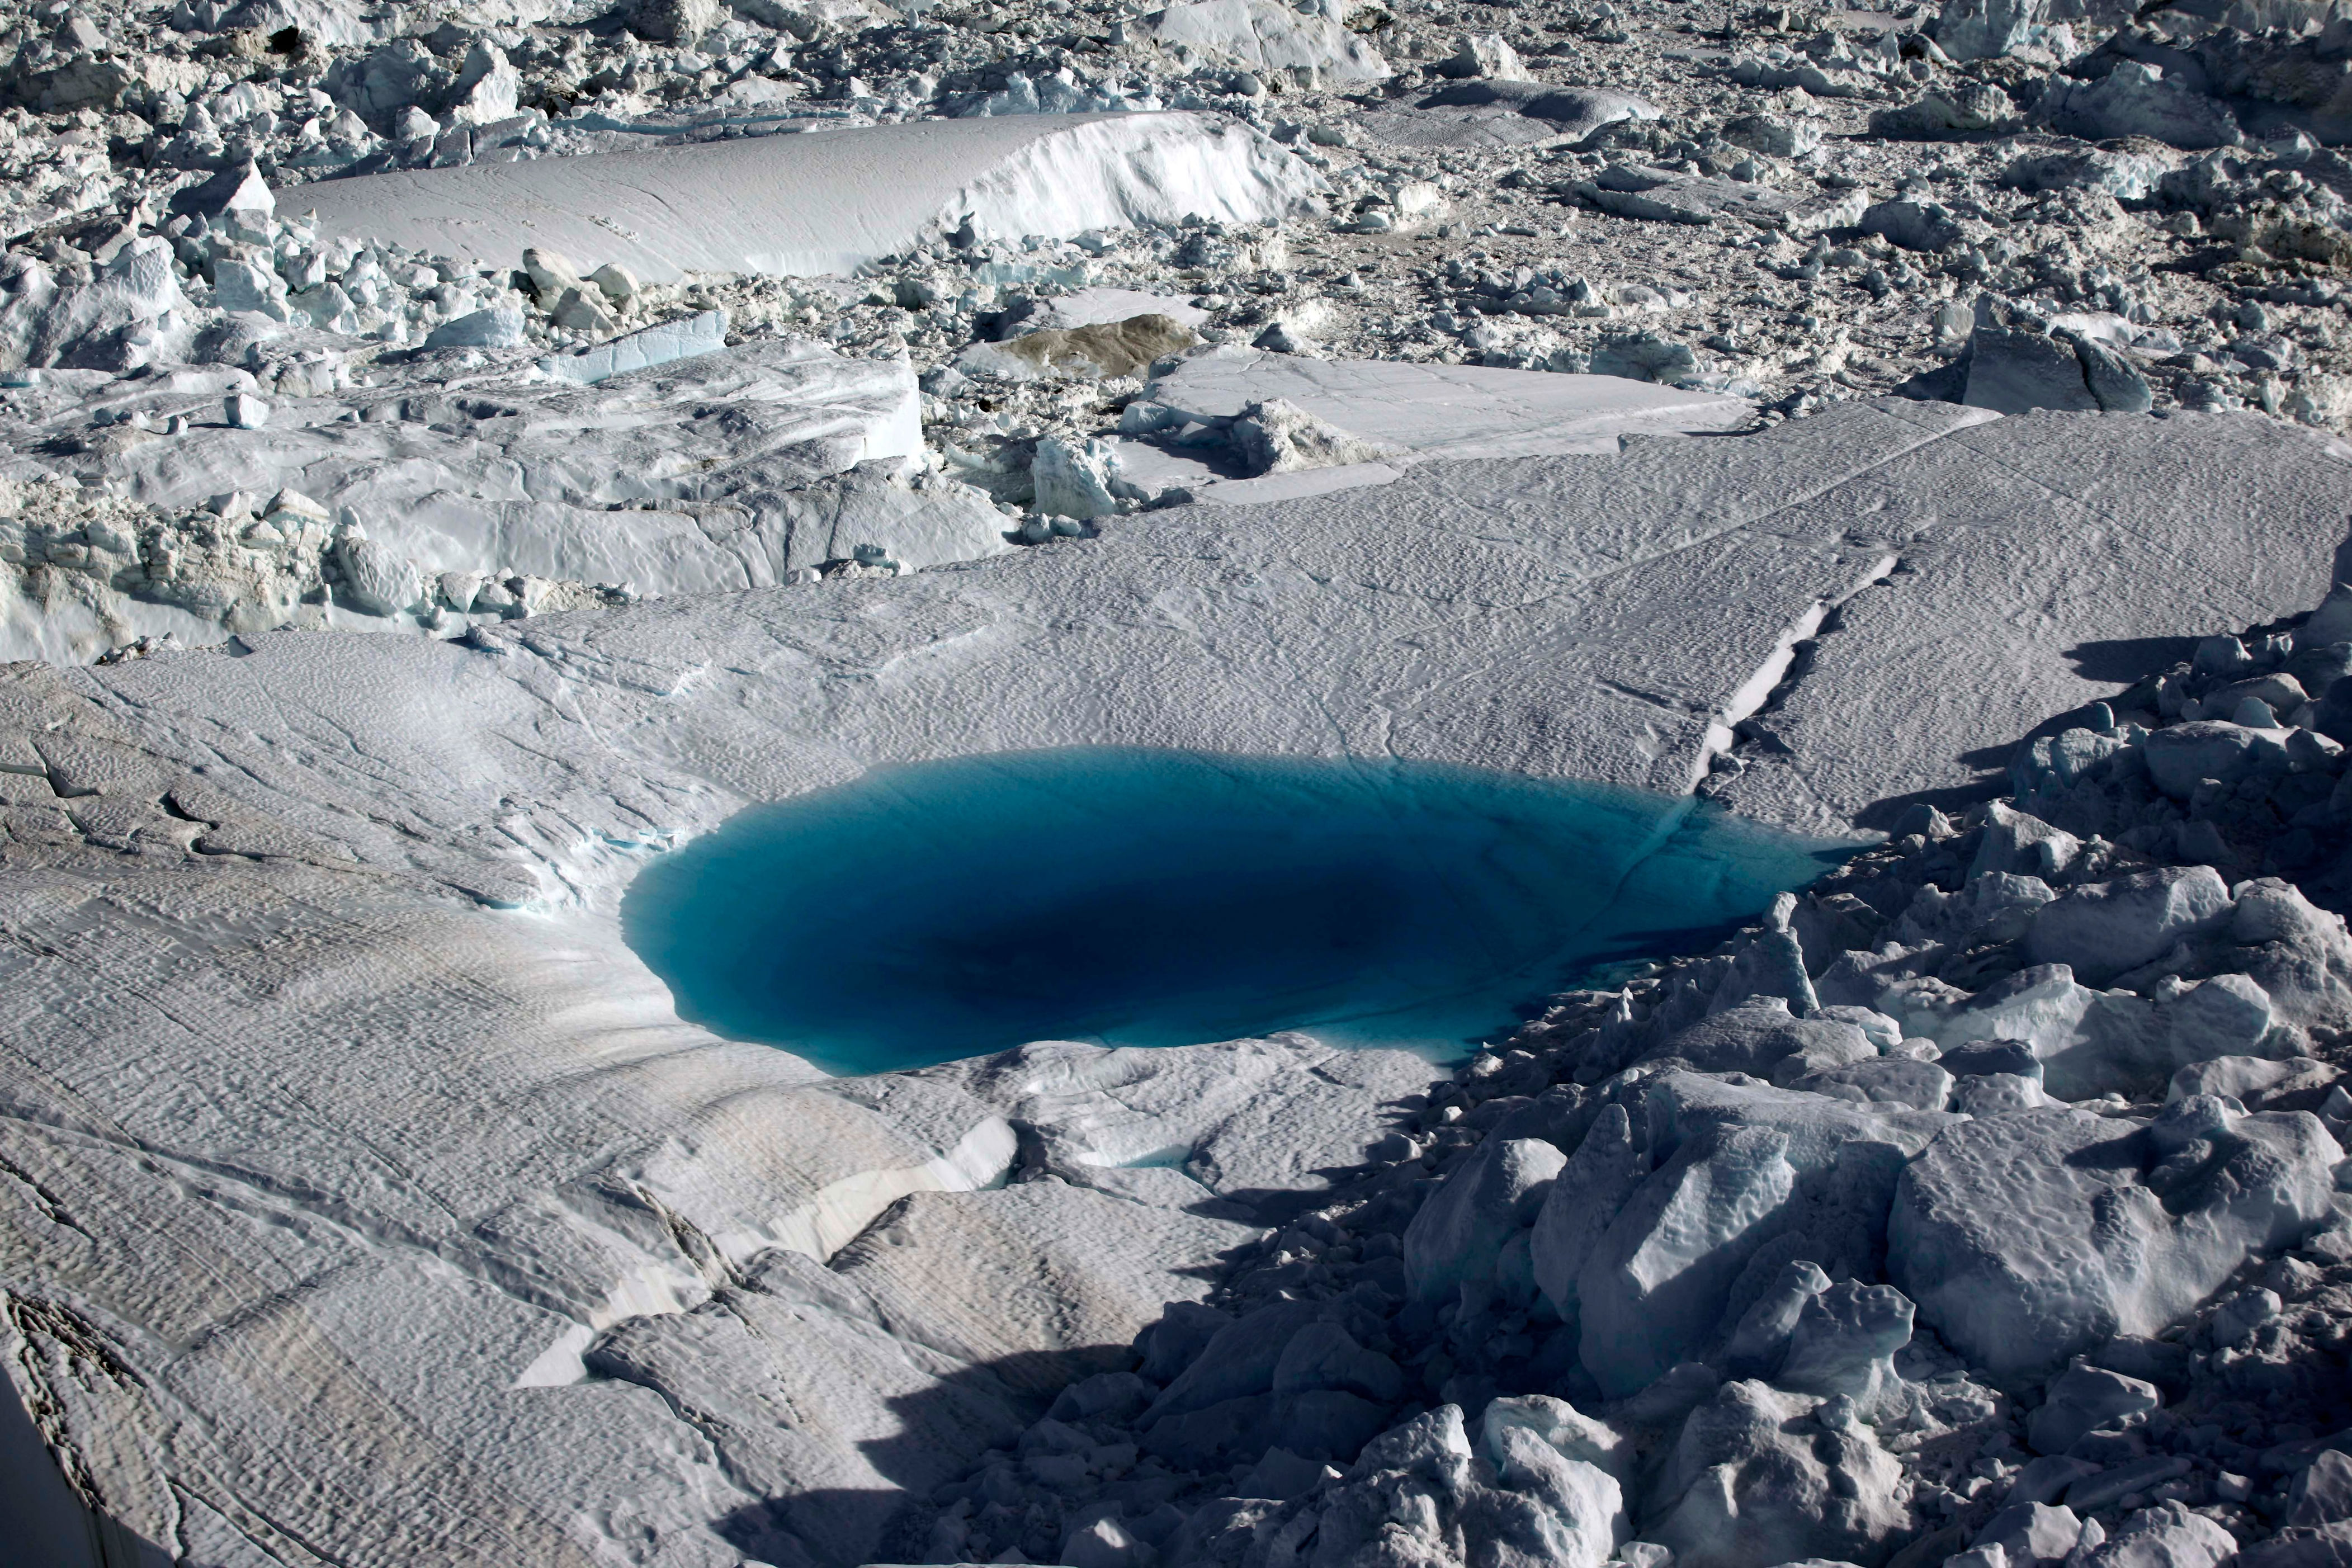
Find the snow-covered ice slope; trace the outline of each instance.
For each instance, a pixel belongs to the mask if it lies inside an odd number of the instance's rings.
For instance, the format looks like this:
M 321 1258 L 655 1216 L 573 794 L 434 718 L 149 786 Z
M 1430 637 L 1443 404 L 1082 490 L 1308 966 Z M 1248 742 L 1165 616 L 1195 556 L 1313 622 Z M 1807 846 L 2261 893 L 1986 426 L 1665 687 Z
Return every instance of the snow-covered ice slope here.
M 480 629 L 467 644 L 280 633 L 237 658 L 194 652 L 89 668 L 0 669 L 6 851 L 0 956 L 0 1279 L 13 1300 L 0 1348 L 55 1445 L 122 1526 L 195 1561 L 734 1564 L 871 1561 L 888 1511 L 1017 1439 L 1016 1394 L 1125 1362 L 1123 1342 L 1253 1233 L 1217 1204 L 1357 1163 L 1427 1067 L 1392 1055 L 1337 1056 L 1299 1038 L 1156 1053 L 1034 1049 L 956 1071 L 821 1082 L 796 1058 L 686 1027 L 614 931 L 614 898 L 647 847 L 883 761 L 1096 742 L 1299 754 L 1375 753 L 1682 789 L 1778 669 L 1828 602 L 1876 595 L 1910 614 L 1848 617 L 1884 672 L 1796 737 L 1895 794 L 1971 780 L 1972 752 L 2098 689 L 2058 657 L 2081 643 L 2180 636 L 2306 608 L 2330 582 L 2352 476 L 2318 441 L 2254 418 L 1983 417 L 1949 405 L 1853 404 L 1752 438 L 1642 443 L 1620 454 L 1421 465 L 1381 490 L 1256 508 L 1182 508 L 1107 523 L 1107 534 L 902 577 L 673 600 Z M 1053 1158 L 1120 1165 L 1141 1149 L 1192 1149 L 1184 1172 L 1118 1172 L 1137 1201 L 1054 1181 L 982 1192 L 1019 1160 L 1018 1120 Z M 2127 529 L 2086 504 L 2129 469 L 2145 475 Z M 1209 1189 L 1189 1207 L 1140 1201 L 1180 1177 Z M 783 937 L 806 963 L 855 931 Z
M 745 139 L 619 153 L 389 174 L 321 183 L 279 193 L 284 210 L 317 210 L 321 235 L 378 239 L 471 260 L 512 266 L 526 247 L 555 250 L 583 268 L 617 262 L 648 281 L 672 281 L 687 272 L 729 271 L 803 277 L 839 273 L 969 226 L 980 240 L 1066 236 L 1195 214 L 1231 223 L 1258 222 L 1306 210 L 1321 186 L 1318 175 L 1254 130 L 1182 113 L 981 118 Z

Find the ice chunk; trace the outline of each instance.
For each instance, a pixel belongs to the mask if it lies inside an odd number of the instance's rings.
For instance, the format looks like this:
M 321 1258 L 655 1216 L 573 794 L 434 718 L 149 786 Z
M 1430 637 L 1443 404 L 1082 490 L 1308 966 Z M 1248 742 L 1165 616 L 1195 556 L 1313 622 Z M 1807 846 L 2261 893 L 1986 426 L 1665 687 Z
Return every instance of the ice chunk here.
M 2042 1404 L 2029 1418 L 2027 1431 L 2032 1445 L 2045 1455 L 2063 1454 L 2084 1435 L 2158 1408 L 2162 1399 L 2154 1385 L 2097 1367 L 2078 1363 L 2051 1384 Z
M 1403 1255 L 1410 1289 L 1419 1300 L 1438 1301 L 1449 1299 L 1465 1280 L 1490 1278 L 1506 1242 L 1533 1223 L 1566 1160 L 1556 1147 L 1538 1139 L 1503 1140 L 1483 1145 L 1424 1201 L 1404 1233 Z
M 1637 1058 L 1637 1062 L 1673 1062 L 1704 1073 L 1738 1072 L 1780 1082 L 1812 1071 L 1875 1058 L 1879 1053 L 1857 1026 L 1838 1020 L 1794 1017 L 1780 998 L 1754 998 L 1673 1034 Z
M 1907 1524 L 1907 1511 L 1895 1499 L 1902 1472 L 1848 1401 L 1785 1393 L 1758 1382 L 1735 1382 L 1690 1415 L 1654 1489 L 1652 1506 L 1664 1516 L 1645 1532 L 1674 1551 L 1676 1568 L 1743 1568 L 1815 1558 L 1872 1563 L 1883 1557 L 1883 1543 Z
M 1124 22 L 1114 40 L 1157 47 L 1180 55 L 1199 54 L 1258 69 L 1297 70 L 1331 84 L 1381 80 L 1391 74 L 1386 62 L 1370 44 L 1348 30 L 1340 0 L 1307 0 L 1295 6 L 1274 0 L 1192 0 Z
M 1314 1390 L 1336 1390 L 1356 1394 L 1380 1403 L 1393 1404 L 1403 1392 L 1403 1375 L 1391 1357 L 1363 1348 L 1338 1322 L 1309 1323 L 1292 1336 L 1276 1364 L 1271 1388 L 1276 1394 L 1293 1394 Z
M 2238 1555 L 2238 1540 L 2221 1525 L 2174 1500 L 2129 1514 L 2086 1559 L 2088 1568 L 2211 1568 Z M 2175 1460 L 2174 1466 L 2185 1469 L 2187 1461 Z
M 524 342 L 525 323 L 522 310 L 514 305 L 496 305 L 453 319 L 432 331 L 425 339 L 425 349 L 475 348 L 502 349 L 515 347 Z
M 1074 446 L 1058 437 L 1040 438 L 1032 466 L 1033 494 L 1032 510 L 1040 515 L 1087 519 L 1114 515 L 1122 510 L 1121 501 L 1140 499 L 1141 491 L 1122 479 L 1118 450 L 1107 441 L 1085 440 Z
M 2002 1509 L 1988 1521 L 1971 1543 L 1978 1550 L 2000 1545 L 2011 1568 L 2059 1568 L 2080 1539 L 2081 1522 L 2070 1508 L 2036 1501 L 2021 1501 Z
M 425 576 L 411 561 L 372 539 L 354 535 L 345 541 L 337 552 L 345 593 L 355 607 L 377 616 L 394 615 L 416 603 L 425 594 Z
M 1461 79 L 1518 80 L 1530 79 L 1528 71 L 1516 50 L 1497 34 L 1464 37 L 1455 54 L 1436 67 L 1443 75 Z
M 1506 1504 L 1470 1510 L 1473 1521 L 1488 1526 L 1478 1532 L 1503 1553 L 1516 1552 L 1518 1561 L 1556 1564 L 1559 1568 L 1600 1568 L 1628 1532 L 1622 1493 L 1618 1479 L 1591 1463 L 1570 1458 L 1526 1426 L 1506 1425 L 1488 1433 L 1497 1479 L 1519 1498 L 1540 1503 L 1540 1510 Z
M 2095 142 L 2146 136 L 2189 151 L 2238 145 L 2243 136 L 2230 108 L 2155 64 L 2126 59 L 2118 62 L 2105 75 L 2084 82 L 2056 76 L 2036 112 L 2059 132 Z
M 727 311 L 716 309 L 634 331 L 576 354 L 553 356 L 544 363 L 556 374 L 569 380 L 592 384 L 614 375 L 723 350 L 729 321 Z
M 2144 749 L 2150 776 L 2163 792 L 2176 800 L 2189 800 L 2200 782 L 2210 777 L 2228 786 L 2239 784 L 2259 770 L 2269 769 L 2284 774 L 2291 765 L 2282 733 L 2220 721 L 2200 720 L 2159 729 L 2147 737 Z
M 1285 474 L 1308 469 L 1371 463 L 1399 455 L 1394 449 L 1364 440 L 1283 399 L 1273 399 L 1247 406 L 1229 429 L 1231 440 L 1251 476 Z
M 2342 1152 L 2316 1119 L 2305 1113 L 2232 1114 L 2215 1098 L 2177 1101 L 2153 1125 L 2069 1110 L 2041 1110 L 1967 1122 L 1945 1131 L 1902 1173 L 1888 1224 L 1887 1273 L 1949 1345 L 2003 1377 L 2046 1370 L 2116 1333 L 2153 1335 L 2229 1278 L 2252 1253 L 2294 1243 L 2332 1217 L 2333 1169 Z
M 799 276 L 850 272 L 862 264 L 967 228 L 979 242 L 1063 236 L 1198 215 L 1227 223 L 1255 223 L 1311 209 L 1321 181 L 1312 171 L 1254 130 L 1181 112 L 929 121 L 800 136 L 758 137 L 595 155 L 386 174 L 304 186 L 303 200 L 317 209 L 320 236 L 395 241 L 417 251 L 508 267 L 526 246 L 557 251 L 583 265 L 617 264 L 645 281 L 671 282 L 691 270 Z
M 1914 1305 L 1893 1287 L 1845 1281 L 1810 1297 L 1800 1310 L 1776 1382 L 1781 1387 L 1819 1394 L 1849 1395 L 1864 1413 L 1875 1410 L 1898 1391 L 1901 1381 L 1892 1357 L 1911 1341 Z
M 2036 910 L 2026 934 L 2025 950 L 2035 963 L 2065 963 L 2085 984 L 2103 984 L 2162 955 L 2179 941 L 2212 931 L 2228 922 L 2233 905 L 2227 885 L 2210 867 L 2168 868 L 2118 878 L 2075 889 Z
M 0 371 L 49 365 L 127 372 L 184 353 L 191 337 L 192 310 L 178 286 L 170 241 L 151 235 L 131 240 L 87 283 L 59 285 L 45 266 L 33 262 L 14 278 L 10 297 L 0 310 Z
M 2332 1448 L 2322 1451 L 2294 1481 L 2289 1492 L 2286 1523 L 2292 1527 L 2316 1529 L 2352 1523 L 2352 1457 Z
M 1567 1458 L 1592 1464 L 1620 1479 L 1630 1479 L 1636 1461 L 1633 1443 L 1608 1424 L 1585 1415 L 1566 1401 L 1545 1395 L 1501 1396 L 1489 1403 L 1482 1417 L 1484 1439 L 1489 1458 L 1500 1459 L 1500 1438 L 1506 1428 L 1519 1427 L 1533 1433 Z
M 1574 1321 L 1578 1274 L 1597 1242 L 1648 1170 L 1648 1155 L 1635 1147 L 1629 1116 L 1623 1106 L 1611 1105 L 1603 1110 L 1551 1185 L 1529 1236 L 1535 1282 L 1564 1321 Z
M 1813 1262 L 1800 1259 L 1784 1265 L 1778 1279 L 1742 1314 L 1724 1352 L 1724 1363 L 1734 1376 L 1770 1378 L 1778 1371 L 1788 1351 L 1791 1335 L 1802 1312 L 1814 1298 L 1831 1288 L 1829 1277 Z

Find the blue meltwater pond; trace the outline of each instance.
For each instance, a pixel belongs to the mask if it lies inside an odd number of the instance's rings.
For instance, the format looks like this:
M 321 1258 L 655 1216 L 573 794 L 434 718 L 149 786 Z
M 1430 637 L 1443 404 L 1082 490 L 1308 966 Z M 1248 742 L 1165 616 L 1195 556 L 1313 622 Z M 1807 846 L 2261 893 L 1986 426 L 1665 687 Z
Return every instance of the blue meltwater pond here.
M 1052 1038 L 1139 1046 L 1187 1045 L 1298 1027 L 1335 1044 L 1406 1046 L 1444 1060 L 1512 1023 L 1525 1006 L 1622 960 L 1693 950 L 1820 875 L 1853 847 L 1790 837 L 1684 798 L 1421 763 L 1235 756 L 1115 747 L 982 755 L 875 771 L 851 783 L 749 811 L 645 868 L 622 907 L 626 940 L 673 990 L 681 1016 L 728 1037 L 777 1045 L 837 1073 L 882 1072 Z

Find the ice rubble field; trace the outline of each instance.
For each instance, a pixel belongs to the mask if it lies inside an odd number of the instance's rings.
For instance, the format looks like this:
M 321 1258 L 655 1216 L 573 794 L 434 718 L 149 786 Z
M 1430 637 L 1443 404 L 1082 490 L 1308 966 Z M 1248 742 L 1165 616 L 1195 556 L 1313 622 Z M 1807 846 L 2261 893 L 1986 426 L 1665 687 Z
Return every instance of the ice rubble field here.
M 852 783 L 747 813 L 652 865 L 632 883 L 621 914 L 624 937 L 677 997 L 680 1016 L 734 1039 L 762 1040 L 844 1075 L 919 1067 L 1047 1038 L 1149 1047 L 1306 1028 L 1326 1044 L 1412 1048 L 1449 1065 L 1531 1003 L 1608 963 L 1708 943 L 1835 862 L 1837 849 L 1667 796 L 1391 762 L 1280 759 L 1089 747 L 983 755 L 869 773 Z
M 352 6 L 328 0 L 12 7 L 0 134 L 0 1523 L 37 1563 L 705 1565 L 1032 1563 L 1118 1568 L 2330 1568 L 2352 1559 L 2352 464 L 2346 426 L 2347 19 L 2315 0 L 2122 11 L 2094 0 L 1952 0 L 1937 13 L 1596 5 L 1011 3 L 886 12 L 857 0 Z M 714 894 L 729 926 L 800 896 L 776 960 L 814 992 L 921 1035 L 913 1068 L 835 1077 L 698 1004 L 630 915 L 753 832 L 890 784 L 1076 755 L 1092 810 L 1125 797 L 1112 759 L 1214 757 L 1221 776 L 1515 777 L 1514 792 L 1666 803 L 1745 847 L 1884 836 L 1801 892 L 1782 864 L 1714 906 L 1653 857 L 1675 924 L 1761 915 L 1560 995 L 1457 1065 L 1248 1017 L 1125 1049 L 920 1020 L 887 965 L 923 896 L 997 897 L 1057 1006 L 1082 1003 L 1164 919 L 1134 897 L 1026 919 L 987 824 L 838 837 Z M 1084 858 L 1093 829 L 1041 811 L 1009 852 L 1055 871 L 1170 860 L 1276 933 L 1311 873 L 1233 832 Z

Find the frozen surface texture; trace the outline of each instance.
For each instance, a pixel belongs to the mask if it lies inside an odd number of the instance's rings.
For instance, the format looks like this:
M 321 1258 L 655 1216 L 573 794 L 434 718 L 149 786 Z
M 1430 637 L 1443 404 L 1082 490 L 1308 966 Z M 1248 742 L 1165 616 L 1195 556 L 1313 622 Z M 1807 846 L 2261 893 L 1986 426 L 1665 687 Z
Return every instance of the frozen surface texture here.
M 1156 1537 L 1178 1562 L 1221 1562 L 1258 1529 L 1343 1563 L 1404 1532 L 1447 1563 L 1502 1549 L 1594 1564 L 1632 1537 L 1727 1568 L 1808 1554 L 1870 1564 L 2055 1472 L 1944 1467 L 2020 1428 L 2018 1400 L 2079 1352 L 2176 1398 L 2253 1388 L 2316 1421 L 2337 1396 L 2310 1371 L 2332 1320 L 2294 1318 L 2339 1257 L 2335 1032 L 2352 1023 L 2352 950 L 2338 921 L 2263 871 L 2264 819 L 2171 805 L 2138 760 L 2186 710 L 2334 659 L 2335 601 L 2307 637 L 2229 641 L 2129 691 L 2067 668 L 2066 653 L 2290 616 L 2326 591 L 2352 475 L 2320 442 L 2239 417 L 2016 416 L 1859 404 L 1756 437 L 1639 443 L 1616 453 L 1418 465 L 1383 489 L 1250 508 L 1193 506 L 1106 521 L 1099 536 L 920 573 L 483 623 L 459 641 L 257 633 L 246 649 L 5 671 L 6 1121 L 8 1373 L 79 1486 L 120 1527 L 194 1560 L 408 1557 L 721 1564 L 1081 1554 Z M 1732 796 L 1801 827 L 1905 801 L 1897 837 L 1714 953 L 1568 999 L 1434 1088 L 1423 1058 L 1287 1037 L 1144 1051 L 1050 1043 L 906 1073 L 826 1080 L 794 1056 L 693 1028 L 620 941 L 613 911 L 643 858 L 739 811 L 896 762 L 1099 742 L 1294 756 L 1386 755 Z M 2083 1396 L 2057 1495 L 2131 1542 L 2196 1531 L 2146 1500 L 2214 1498 L 2239 1450 Z M 2078 942 L 2093 887 L 2175 943 L 2100 990 L 2026 950 L 2040 924 Z M 2247 776 L 2281 801 L 2328 798 L 2337 754 L 2323 731 L 2281 725 Z M 1922 803 L 1987 792 L 1974 758 L 2070 710 L 2087 719 L 2019 751 L 2010 804 L 1953 819 Z M 2178 865 L 2203 846 L 2227 896 L 2175 925 L 2129 881 Z M 2197 1372 L 2160 1338 L 2181 1324 L 2215 1350 Z M 2139 473 L 2128 531 L 2101 498 Z

